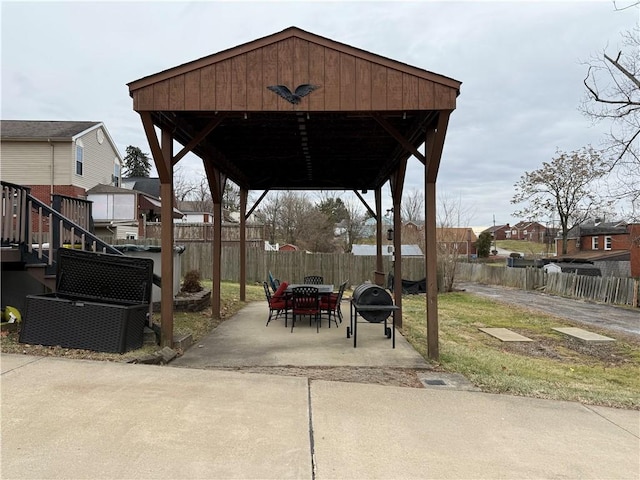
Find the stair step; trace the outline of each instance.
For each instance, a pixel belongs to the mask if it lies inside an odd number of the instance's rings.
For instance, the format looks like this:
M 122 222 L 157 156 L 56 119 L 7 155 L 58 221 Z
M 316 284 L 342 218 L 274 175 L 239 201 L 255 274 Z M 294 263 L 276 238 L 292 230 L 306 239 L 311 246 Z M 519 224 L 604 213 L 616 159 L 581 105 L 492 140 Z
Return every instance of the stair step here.
M 21 253 L 19 249 L 10 247 L 2 247 L 0 251 L 1 253 L 1 262 L 21 262 Z

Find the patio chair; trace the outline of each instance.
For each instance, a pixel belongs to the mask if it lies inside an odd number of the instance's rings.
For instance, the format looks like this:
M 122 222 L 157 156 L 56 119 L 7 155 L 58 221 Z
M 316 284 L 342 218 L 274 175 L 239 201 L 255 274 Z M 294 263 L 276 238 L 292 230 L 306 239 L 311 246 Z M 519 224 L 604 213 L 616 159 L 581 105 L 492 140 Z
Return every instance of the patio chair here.
M 322 276 L 316 275 L 308 275 L 310 276 L 305 276 L 304 279 L 303 283 L 309 285 L 320 285 L 324 283 L 324 280 Z
M 293 313 L 293 317 L 291 331 L 292 332 L 295 325 L 297 316 L 308 315 L 310 318 L 310 326 L 311 324 L 311 319 L 315 318 L 317 332 L 319 331 L 320 317 L 321 313 L 318 290 L 316 287 L 306 286 L 301 286 L 292 288 L 291 309 Z
M 275 293 L 278 287 L 279 281 L 273 277 L 271 271 L 268 271 L 268 281 L 271 288 L 274 293 Z
M 288 307 L 288 300 L 284 292 L 288 286 L 287 282 L 282 282 L 272 297 L 267 281 L 263 283 L 265 294 L 269 308 L 269 316 L 266 325 L 267 327 L 271 320 L 280 316 L 284 311 L 285 317 L 285 327 L 288 327 L 288 317 L 287 313 Z
M 342 322 L 341 301 L 348 282 L 347 280 L 340 285 L 337 293 L 333 293 L 327 296 L 322 296 L 320 299 L 320 305 L 322 312 L 327 312 L 329 319 L 329 328 L 331 325 L 331 319 L 332 315 L 337 327 L 338 325 L 338 319 L 341 324 Z

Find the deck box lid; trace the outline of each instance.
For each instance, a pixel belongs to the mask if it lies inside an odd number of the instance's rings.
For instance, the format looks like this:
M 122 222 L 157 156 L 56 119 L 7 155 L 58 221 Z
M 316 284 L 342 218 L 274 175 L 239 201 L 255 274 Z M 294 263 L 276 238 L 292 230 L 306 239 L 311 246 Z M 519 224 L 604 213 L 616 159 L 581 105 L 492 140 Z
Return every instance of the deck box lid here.
M 57 252 L 57 264 L 56 291 L 58 295 L 80 299 L 127 304 L 150 303 L 153 281 L 153 259 L 60 248 Z

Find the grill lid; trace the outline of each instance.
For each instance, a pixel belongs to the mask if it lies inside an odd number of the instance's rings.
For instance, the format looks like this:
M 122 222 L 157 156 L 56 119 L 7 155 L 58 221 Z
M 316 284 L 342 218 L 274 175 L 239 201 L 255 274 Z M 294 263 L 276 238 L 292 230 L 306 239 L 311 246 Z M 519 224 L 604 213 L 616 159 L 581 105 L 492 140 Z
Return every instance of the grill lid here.
M 380 310 L 359 310 L 359 314 L 366 320 L 372 323 L 379 323 L 387 319 L 392 312 L 387 307 L 393 305 L 393 300 L 388 291 L 375 284 L 362 284 L 355 288 L 352 297 L 354 304 L 358 307 L 366 306 L 367 307 L 380 306 Z

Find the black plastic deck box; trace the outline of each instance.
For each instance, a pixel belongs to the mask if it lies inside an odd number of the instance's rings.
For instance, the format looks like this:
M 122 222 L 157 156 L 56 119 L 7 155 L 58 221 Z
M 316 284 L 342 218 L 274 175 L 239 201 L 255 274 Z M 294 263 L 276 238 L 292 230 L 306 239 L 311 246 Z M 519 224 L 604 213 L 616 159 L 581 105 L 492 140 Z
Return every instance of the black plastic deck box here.
M 116 353 L 122 353 L 142 346 L 153 282 L 153 259 L 98 253 L 60 248 L 57 254 L 56 293 L 27 296 L 25 313 L 21 327 L 19 342 Z

